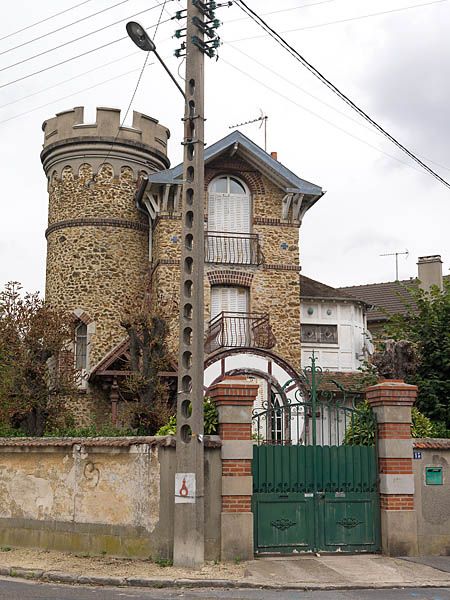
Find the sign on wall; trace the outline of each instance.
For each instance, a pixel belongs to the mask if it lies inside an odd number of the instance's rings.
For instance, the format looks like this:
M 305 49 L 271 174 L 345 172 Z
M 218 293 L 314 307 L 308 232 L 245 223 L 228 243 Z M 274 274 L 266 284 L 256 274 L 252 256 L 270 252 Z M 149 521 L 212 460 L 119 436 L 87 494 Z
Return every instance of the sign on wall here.
M 195 495 L 196 489 L 195 473 L 175 473 L 175 503 L 195 503 Z

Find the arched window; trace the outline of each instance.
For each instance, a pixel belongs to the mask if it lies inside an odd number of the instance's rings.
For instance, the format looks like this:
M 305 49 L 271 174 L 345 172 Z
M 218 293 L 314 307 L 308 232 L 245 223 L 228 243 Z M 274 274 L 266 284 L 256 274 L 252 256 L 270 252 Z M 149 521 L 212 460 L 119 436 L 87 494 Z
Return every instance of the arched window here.
M 208 201 L 208 244 L 206 261 L 211 262 L 219 262 L 233 264 L 251 264 L 252 260 L 250 243 L 251 221 L 251 204 L 250 193 L 242 182 L 231 176 L 222 176 L 213 180 L 209 186 Z
M 209 186 L 208 209 L 208 231 L 235 233 L 250 233 L 250 195 L 244 184 L 234 177 L 228 176 L 223 176 L 213 180 Z
M 75 365 L 76 369 L 86 369 L 87 363 L 87 325 L 81 322 L 76 326 L 75 331 Z

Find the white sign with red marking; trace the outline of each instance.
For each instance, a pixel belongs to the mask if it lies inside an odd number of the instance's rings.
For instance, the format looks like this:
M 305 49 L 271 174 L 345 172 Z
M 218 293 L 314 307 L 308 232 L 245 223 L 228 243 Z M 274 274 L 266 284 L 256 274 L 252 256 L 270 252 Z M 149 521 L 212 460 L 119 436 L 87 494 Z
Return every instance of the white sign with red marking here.
M 195 503 L 195 473 L 175 473 L 175 503 Z

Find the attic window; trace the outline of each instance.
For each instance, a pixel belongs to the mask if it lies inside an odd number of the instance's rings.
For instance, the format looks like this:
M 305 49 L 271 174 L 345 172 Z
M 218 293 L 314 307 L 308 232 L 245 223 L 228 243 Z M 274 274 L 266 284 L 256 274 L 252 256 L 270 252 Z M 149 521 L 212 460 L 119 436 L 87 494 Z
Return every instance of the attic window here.
M 210 187 L 210 191 L 217 193 L 232 194 L 246 195 L 248 193 L 242 183 L 233 177 L 224 176 L 218 178 L 213 181 Z
M 304 343 L 313 344 L 338 344 L 338 336 L 337 325 L 315 325 L 305 324 L 301 326 L 301 341 Z

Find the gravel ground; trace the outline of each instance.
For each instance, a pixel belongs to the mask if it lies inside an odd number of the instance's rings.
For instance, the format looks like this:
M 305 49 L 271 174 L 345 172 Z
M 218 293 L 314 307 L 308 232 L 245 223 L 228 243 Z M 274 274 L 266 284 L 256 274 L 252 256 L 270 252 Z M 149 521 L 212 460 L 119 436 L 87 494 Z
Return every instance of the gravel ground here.
M 106 576 L 150 578 L 159 577 L 167 579 L 175 578 L 217 579 L 240 579 L 244 577 L 244 564 L 222 563 L 207 563 L 200 571 L 190 571 L 170 566 L 164 567 L 148 560 L 128 559 L 93 556 L 82 554 L 75 554 L 41 550 L 1 547 L 0 552 L 0 566 L 39 569 L 47 571 L 56 571 L 73 574 Z

